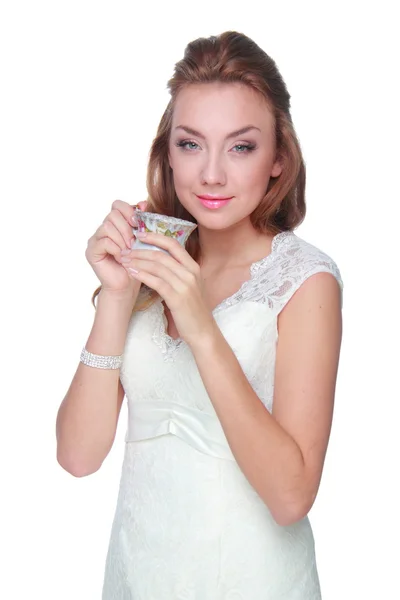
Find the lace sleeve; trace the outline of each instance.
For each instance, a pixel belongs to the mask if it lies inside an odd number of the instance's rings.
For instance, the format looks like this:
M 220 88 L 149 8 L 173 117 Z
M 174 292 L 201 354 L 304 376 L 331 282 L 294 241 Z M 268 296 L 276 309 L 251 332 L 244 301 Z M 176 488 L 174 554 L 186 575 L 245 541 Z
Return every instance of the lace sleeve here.
M 332 274 L 337 281 L 340 289 L 341 299 L 341 307 L 343 307 L 343 291 L 344 285 L 340 271 L 335 261 L 329 256 L 314 246 L 297 237 L 293 242 L 281 256 L 275 278 L 276 284 L 270 287 L 269 294 L 273 299 L 274 304 L 278 306 L 278 313 L 282 310 L 289 300 L 305 281 L 311 276 L 320 272 L 326 272 Z

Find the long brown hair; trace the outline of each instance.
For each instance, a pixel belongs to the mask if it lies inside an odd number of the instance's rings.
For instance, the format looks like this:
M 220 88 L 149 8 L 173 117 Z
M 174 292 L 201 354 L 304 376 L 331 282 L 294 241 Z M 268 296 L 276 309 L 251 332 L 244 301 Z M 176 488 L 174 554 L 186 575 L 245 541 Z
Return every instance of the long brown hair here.
M 167 86 L 171 97 L 159 124 L 156 136 L 152 143 L 147 172 L 147 188 L 148 194 L 146 211 L 157 213 L 197 222 L 178 200 L 174 187 L 172 170 L 169 164 L 168 151 L 174 106 L 180 90 L 191 84 L 218 82 L 225 83 L 239 82 L 248 86 L 264 97 L 274 118 L 276 154 L 275 160 L 279 160 L 283 168 L 279 176 L 270 178 L 264 198 L 250 216 L 253 227 L 257 232 L 274 234 L 294 229 L 302 223 L 306 215 L 305 194 L 306 172 L 300 145 L 294 129 L 290 112 L 290 96 L 285 83 L 273 59 L 264 52 L 253 40 L 241 33 L 228 31 L 216 36 L 196 39 L 187 45 L 183 58 L 175 66 L 175 71 Z M 186 250 L 196 262 L 200 257 L 200 246 L 197 228 L 190 236 L 186 244 Z M 158 297 L 158 293 L 148 289 L 148 298 L 142 305 L 136 304 L 133 311 L 144 310 Z M 93 294 L 92 303 L 101 290 L 101 286 Z

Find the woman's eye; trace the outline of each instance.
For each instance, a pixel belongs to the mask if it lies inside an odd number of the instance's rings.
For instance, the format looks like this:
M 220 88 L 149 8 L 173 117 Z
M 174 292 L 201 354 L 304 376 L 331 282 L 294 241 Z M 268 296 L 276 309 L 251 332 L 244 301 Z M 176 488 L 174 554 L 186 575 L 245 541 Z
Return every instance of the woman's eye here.
M 190 151 L 195 150 L 199 148 L 198 144 L 192 141 L 184 140 L 183 141 L 179 141 L 176 145 L 184 150 Z M 238 144 L 234 146 L 234 152 L 237 153 L 244 153 L 242 154 L 248 153 L 255 149 L 255 144 Z
M 255 146 L 254 144 L 238 144 L 233 148 L 236 148 L 238 153 L 245 153 L 254 150 Z
M 190 141 L 181 141 L 177 143 L 177 146 L 184 149 L 185 150 L 194 150 L 194 149 L 199 146 L 194 142 Z

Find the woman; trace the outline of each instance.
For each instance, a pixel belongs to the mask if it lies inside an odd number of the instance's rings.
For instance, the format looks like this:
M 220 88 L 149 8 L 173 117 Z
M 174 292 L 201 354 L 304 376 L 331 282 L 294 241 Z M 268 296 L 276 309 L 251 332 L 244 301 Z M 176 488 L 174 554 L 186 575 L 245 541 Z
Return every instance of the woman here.
M 94 324 L 74 379 L 58 413 L 58 462 L 74 475 L 83 476 L 97 471 L 112 447 L 124 393 L 127 398 L 129 414 L 120 488 L 106 564 L 102 599 L 181 600 L 315 600 L 321 597 L 313 535 L 308 516 L 318 491 L 331 427 L 341 340 L 342 280 L 333 259 L 293 233 L 305 216 L 305 167 L 290 115 L 290 96 L 274 61 L 246 36 L 230 31 L 222 35 L 190 42 L 169 83 L 171 97 L 152 146 L 148 171 L 148 201 L 139 208 L 192 221 L 198 225 L 183 249 L 176 240 L 156 233 L 136 234 L 142 240 L 168 251 L 131 250 L 135 208 L 122 201 L 114 202 L 110 213 L 89 241 L 86 256 L 100 281 Z

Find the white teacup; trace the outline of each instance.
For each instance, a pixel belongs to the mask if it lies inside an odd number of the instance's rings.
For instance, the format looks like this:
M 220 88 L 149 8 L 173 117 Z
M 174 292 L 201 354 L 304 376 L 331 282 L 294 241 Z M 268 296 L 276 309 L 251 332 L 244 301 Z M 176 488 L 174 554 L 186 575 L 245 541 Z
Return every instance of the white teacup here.
M 137 231 L 156 232 L 175 239 L 184 247 L 189 236 L 196 229 L 197 224 L 192 222 L 160 214 L 142 211 L 136 208 L 135 215 L 138 226 Z M 132 246 L 133 249 L 145 249 L 162 251 L 169 254 L 166 250 L 154 245 L 145 243 L 137 238 Z

